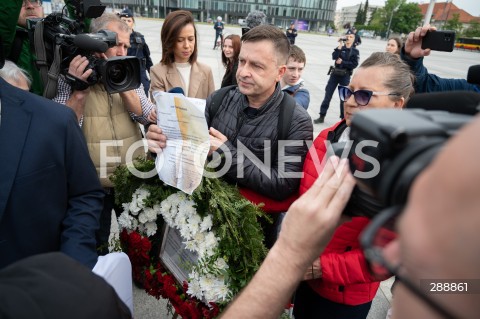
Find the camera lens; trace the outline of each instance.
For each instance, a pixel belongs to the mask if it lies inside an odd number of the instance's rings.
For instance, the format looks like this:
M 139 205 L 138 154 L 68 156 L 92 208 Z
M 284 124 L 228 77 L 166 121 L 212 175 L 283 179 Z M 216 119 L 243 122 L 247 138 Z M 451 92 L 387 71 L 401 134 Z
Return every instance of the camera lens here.
M 113 85 L 115 85 L 119 86 L 125 84 L 127 81 L 127 75 L 132 73 L 130 69 L 129 71 L 129 66 L 128 64 L 118 63 L 112 63 L 109 67 L 107 71 L 108 78 Z

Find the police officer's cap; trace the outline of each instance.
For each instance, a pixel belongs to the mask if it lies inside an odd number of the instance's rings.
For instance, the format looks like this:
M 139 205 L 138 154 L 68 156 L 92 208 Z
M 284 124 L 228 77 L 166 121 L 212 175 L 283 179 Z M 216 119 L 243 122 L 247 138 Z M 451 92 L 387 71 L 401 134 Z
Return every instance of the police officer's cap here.
M 127 8 L 123 10 L 119 15 L 121 17 L 129 17 L 133 18 L 134 16 L 131 10 Z

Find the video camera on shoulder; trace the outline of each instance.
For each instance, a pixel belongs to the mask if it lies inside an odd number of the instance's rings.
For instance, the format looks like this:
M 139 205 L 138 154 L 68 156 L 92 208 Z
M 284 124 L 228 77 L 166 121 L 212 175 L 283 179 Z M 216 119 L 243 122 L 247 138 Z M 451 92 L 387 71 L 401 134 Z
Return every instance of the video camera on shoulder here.
M 63 13 L 53 13 L 42 19 L 33 19 L 27 20 L 29 30 L 33 37 L 32 42 L 37 58 L 37 65 L 42 73 L 42 66 L 47 65 L 50 70 L 57 69 L 64 75 L 73 87 L 77 86 L 78 89 L 84 89 L 99 82 L 103 83 L 107 92 L 111 94 L 131 90 L 139 87 L 141 82 L 140 77 L 140 60 L 136 57 L 115 57 L 107 59 L 97 58 L 93 53 L 103 53 L 117 44 L 117 33 L 106 30 L 101 30 L 97 33 L 84 33 L 84 18 L 97 18 L 103 14 L 105 7 L 99 0 L 81 0 L 74 2 L 74 11 L 76 19 L 71 19 Z M 89 61 L 87 68 L 94 70 L 86 82 L 67 74 L 71 60 L 78 55 L 86 56 Z M 48 77 L 42 77 L 43 79 L 49 81 Z M 45 96 L 50 99 L 54 96 Z M 58 64 L 52 68 L 52 64 Z
M 404 205 L 407 201 L 410 188 L 415 179 L 431 162 L 448 139 L 461 127 L 473 119 L 472 115 L 457 114 L 444 111 L 430 111 L 418 109 L 404 110 L 380 109 L 363 111 L 356 114 L 352 120 L 350 135 L 350 143 L 336 143 L 332 145 L 334 153 L 340 157 L 344 154 L 348 154 L 351 172 L 358 182 L 344 211 L 345 215 L 373 217 L 385 208 L 397 205 Z

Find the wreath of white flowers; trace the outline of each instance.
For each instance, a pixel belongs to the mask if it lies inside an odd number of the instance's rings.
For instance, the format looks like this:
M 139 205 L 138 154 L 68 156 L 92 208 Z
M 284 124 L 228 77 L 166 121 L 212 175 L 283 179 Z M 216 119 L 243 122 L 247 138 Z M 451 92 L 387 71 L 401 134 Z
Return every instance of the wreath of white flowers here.
M 212 219 L 210 215 L 202 218 L 196 211 L 195 202 L 182 192 L 174 193 L 160 203 L 148 208 L 144 205 L 150 194 L 146 189 L 139 187 L 132 196 L 132 202 L 122 204 L 124 210 L 118 219 L 119 226 L 130 231 L 136 231 L 145 236 L 153 236 L 157 231 L 156 219 L 160 214 L 168 226 L 179 231 L 186 249 L 196 253 L 198 257 L 198 263 L 192 267 L 188 280 L 188 294 L 206 302 L 225 302 L 231 298 L 231 292 L 228 286 L 225 274 L 229 266 L 221 256 L 218 246 L 219 239 L 212 230 Z

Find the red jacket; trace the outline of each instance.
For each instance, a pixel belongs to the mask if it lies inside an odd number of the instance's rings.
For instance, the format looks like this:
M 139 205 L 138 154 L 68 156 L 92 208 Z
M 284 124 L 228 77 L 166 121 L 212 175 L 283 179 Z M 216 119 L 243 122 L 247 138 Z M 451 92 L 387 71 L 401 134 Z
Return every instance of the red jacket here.
M 374 279 L 370 274 L 359 241 L 359 236 L 370 220 L 364 217 L 353 217 L 352 220 L 341 225 L 337 228 L 332 238 L 320 258 L 322 273 L 322 278 L 308 281 L 310 287 L 323 297 L 334 302 L 349 305 L 358 305 L 369 302 L 374 298 L 379 286 L 379 282 Z M 304 193 L 313 183 L 319 175 L 323 168 L 323 162 L 326 151 L 325 141 L 329 138 L 329 133 L 333 134 L 335 130 L 344 121 L 342 121 L 329 128 L 321 132 L 315 140 L 306 157 L 303 170 L 304 174 L 300 184 L 300 195 Z

